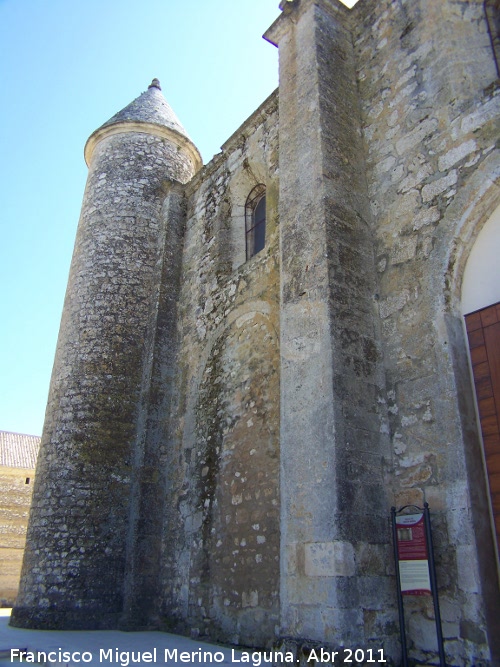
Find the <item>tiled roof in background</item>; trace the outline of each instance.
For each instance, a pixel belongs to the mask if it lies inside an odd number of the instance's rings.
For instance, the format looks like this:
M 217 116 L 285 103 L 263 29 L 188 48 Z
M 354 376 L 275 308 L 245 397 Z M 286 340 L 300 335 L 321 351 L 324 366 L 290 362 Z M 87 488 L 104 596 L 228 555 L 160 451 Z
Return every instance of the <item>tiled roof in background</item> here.
M 40 445 L 41 438 L 38 436 L 28 435 L 3 431 L 0 431 L 0 466 L 33 469 L 36 467 L 36 461 Z

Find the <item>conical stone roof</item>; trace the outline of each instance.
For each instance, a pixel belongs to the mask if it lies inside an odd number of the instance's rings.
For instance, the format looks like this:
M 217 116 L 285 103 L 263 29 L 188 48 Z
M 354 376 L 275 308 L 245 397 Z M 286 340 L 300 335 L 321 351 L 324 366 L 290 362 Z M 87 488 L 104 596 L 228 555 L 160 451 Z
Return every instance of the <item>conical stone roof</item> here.
M 192 154 L 197 169 L 202 166 L 202 160 L 198 150 L 172 109 L 162 94 L 159 80 L 154 78 L 148 89 L 97 129 L 88 139 L 85 149 L 85 158 L 88 165 L 94 148 L 103 137 L 118 131 L 135 131 L 141 126 L 154 134 L 164 135 L 169 134 L 174 138 L 179 145 L 188 148 Z
M 189 136 L 172 109 L 162 94 L 159 80 L 155 78 L 149 86 L 148 89 L 101 126 L 103 128 L 117 123 L 128 122 L 145 122 L 167 127 L 183 135 L 189 139 Z

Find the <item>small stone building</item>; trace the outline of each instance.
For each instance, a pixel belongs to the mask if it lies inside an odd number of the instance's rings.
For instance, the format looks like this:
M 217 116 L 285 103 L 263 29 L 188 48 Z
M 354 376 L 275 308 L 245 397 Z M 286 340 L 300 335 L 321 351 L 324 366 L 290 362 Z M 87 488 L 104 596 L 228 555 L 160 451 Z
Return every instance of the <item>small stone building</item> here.
M 0 431 L 0 607 L 12 607 L 17 595 L 22 564 L 35 471 L 36 461 L 40 444 L 40 437 L 15 433 Z
M 500 183 L 498 62 L 498 2 L 475 0 L 360 0 L 351 11 L 337 0 L 282 1 L 281 12 L 264 37 L 279 49 L 279 87 L 223 145 L 221 152 L 203 167 L 195 145 L 163 96 L 158 81 L 91 135 L 84 150 L 89 172 L 63 314 L 38 467 L 21 587 L 11 622 L 22 627 L 162 629 L 248 646 L 267 647 L 285 642 L 296 650 L 313 642 L 326 646 L 382 650 L 390 663 L 401 661 L 390 521 L 390 506 L 430 503 L 447 660 L 454 665 L 498 664 L 500 631 L 498 552 L 500 499 L 499 238 Z M 405 601 L 411 659 L 426 665 L 436 657 L 432 601 L 422 596 Z

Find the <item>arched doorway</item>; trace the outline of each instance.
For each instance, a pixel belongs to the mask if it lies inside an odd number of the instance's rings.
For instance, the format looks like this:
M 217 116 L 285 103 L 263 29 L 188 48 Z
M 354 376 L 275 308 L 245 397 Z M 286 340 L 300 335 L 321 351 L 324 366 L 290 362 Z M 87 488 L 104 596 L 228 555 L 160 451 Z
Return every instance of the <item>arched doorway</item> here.
M 463 277 L 461 299 L 461 307 L 466 327 L 476 399 L 476 403 L 482 438 L 485 469 L 488 483 L 492 525 L 496 538 L 497 562 L 500 544 L 500 261 L 500 205 L 485 224 L 478 236 L 468 258 Z

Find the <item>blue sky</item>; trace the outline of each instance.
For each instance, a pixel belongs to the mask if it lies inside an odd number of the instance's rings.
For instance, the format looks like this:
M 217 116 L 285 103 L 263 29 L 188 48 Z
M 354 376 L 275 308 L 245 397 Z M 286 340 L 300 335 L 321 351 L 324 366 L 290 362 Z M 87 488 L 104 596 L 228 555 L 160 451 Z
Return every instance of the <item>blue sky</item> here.
M 226 139 L 278 85 L 278 50 L 260 37 L 279 14 L 278 0 L 142 0 L 0 0 L 0 84 L 3 102 L 0 107 L 0 228 L 2 249 L 0 267 L 0 429 L 40 435 L 68 273 L 87 171 L 83 156 L 84 144 L 90 133 L 145 90 L 154 76 L 160 79 L 164 95 L 208 163 Z

